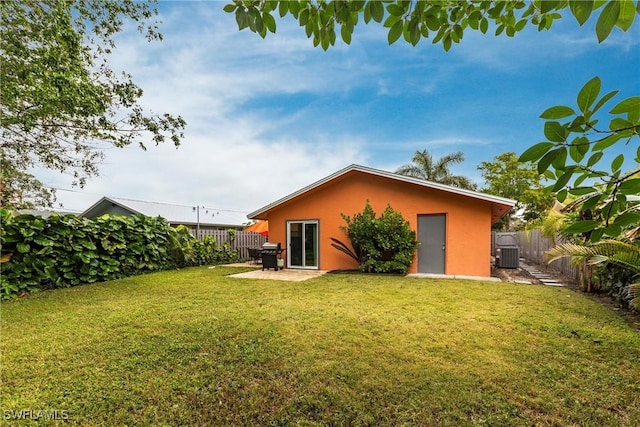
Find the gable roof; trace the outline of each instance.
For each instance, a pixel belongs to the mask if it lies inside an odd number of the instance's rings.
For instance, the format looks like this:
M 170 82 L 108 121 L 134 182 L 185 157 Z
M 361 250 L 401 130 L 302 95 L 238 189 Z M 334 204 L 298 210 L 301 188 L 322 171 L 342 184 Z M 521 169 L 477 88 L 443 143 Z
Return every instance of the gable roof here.
M 198 213 L 198 208 L 194 206 L 170 204 L 121 198 L 107 197 L 102 198 L 78 216 L 93 218 L 101 215 L 111 207 L 116 206 L 133 214 L 142 214 L 146 216 L 154 217 L 161 216 L 171 224 L 195 225 L 199 223 L 202 226 L 233 227 L 240 227 L 247 222 L 245 213 L 241 212 L 211 208 L 200 207 Z
M 433 182 L 363 166 L 355 164 L 352 164 L 324 178 L 259 209 L 247 215 L 248 219 L 264 219 L 263 215 L 269 211 L 285 203 L 351 172 L 358 172 L 372 175 L 429 188 L 463 196 L 478 200 L 489 202 L 492 204 L 492 223 L 495 223 L 515 205 L 516 201 L 511 199 L 501 197 Z

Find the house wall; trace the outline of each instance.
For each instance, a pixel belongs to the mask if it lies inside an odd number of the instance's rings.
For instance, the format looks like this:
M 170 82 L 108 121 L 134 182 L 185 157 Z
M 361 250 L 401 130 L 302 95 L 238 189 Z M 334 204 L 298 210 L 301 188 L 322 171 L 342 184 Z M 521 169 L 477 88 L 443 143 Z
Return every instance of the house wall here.
M 109 204 L 102 205 L 96 210 L 92 212 L 90 218 L 95 219 L 103 215 L 107 214 L 112 215 L 116 215 L 131 216 L 132 212 L 120 206 L 109 203 Z
M 421 214 L 447 214 L 445 275 L 456 275 L 490 276 L 491 220 L 491 204 L 488 202 L 357 171 L 352 171 L 270 210 L 264 218 L 269 220 L 269 231 L 270 241 L 286 244 L 286 221 L 291 220 L 319 220 L 319 268 L 323 270 L 357 269 L 357 262 L 331 246 L 331 236 L 349 244 L 348 238 L 339 228 L 345 225 L 340 213 L 351 216 L 362 211 L 368 199 L 377 216 L 390 204 L 393 209 L 400 211 L 413 230 L 417 230 L 417 217 Z M 409 272 L 417 273 L 417 253 Z

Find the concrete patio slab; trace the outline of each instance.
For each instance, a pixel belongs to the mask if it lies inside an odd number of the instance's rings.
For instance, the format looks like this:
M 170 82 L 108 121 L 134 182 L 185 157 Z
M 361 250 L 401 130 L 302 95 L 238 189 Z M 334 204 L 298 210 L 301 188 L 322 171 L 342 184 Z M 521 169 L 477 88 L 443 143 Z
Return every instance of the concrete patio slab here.
M 407 274 L 406 278 L 407 277 L 416 278 L 425 278 L 448 279 L 459 279 L 468 280 L 489 281 L 502 281 L 498 278 L 494 277 L 468 276 L 462 275 L 448 275 L 440 274 L 418 273 L 415 274 Z
M 277 271 L 257 269 L 256 270 L 247 272 L 230 275 L 229 277 L 237 278 L 270 280 L 291 281 L 303 281 L 324 275 L 327 271 L 315 270 L 304 270 L 286 269 Z

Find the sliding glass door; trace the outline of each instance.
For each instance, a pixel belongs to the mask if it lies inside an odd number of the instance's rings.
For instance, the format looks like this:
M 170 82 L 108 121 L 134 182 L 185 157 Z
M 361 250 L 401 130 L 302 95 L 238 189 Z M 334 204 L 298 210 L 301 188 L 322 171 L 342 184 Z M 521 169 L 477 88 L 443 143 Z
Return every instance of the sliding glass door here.
M 294 268 L 301 268 L 318 269 L 318 220 L 311 220 L 309 221 L 291 221 L 287 222 L 287 266 Z

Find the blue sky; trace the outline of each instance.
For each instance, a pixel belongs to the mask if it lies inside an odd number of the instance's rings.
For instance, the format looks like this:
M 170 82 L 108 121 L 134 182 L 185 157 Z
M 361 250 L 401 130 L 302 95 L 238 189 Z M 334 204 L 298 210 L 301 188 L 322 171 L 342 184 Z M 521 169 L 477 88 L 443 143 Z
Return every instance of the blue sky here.
M 580 28 L 570 16 L 556 23 L 550 31 L 540 33 L 531 27 L 511 38 L 469 32 L 448 52 L 424 39 L 415 48 L 401 41 L 389 47 L 383 27 L 358 25 L 350 46 L 339 41 L 326 52 L 314 47 L 294 20 L 279 20 L 277 35 L 269 34 L 265 40 L 247 30 L 239 32 L 233 15 L 222 12 L 223 2 L 162 2 L 159 7 L 163 42 L 148 43 L 133 28 L 119 35 L 111 63 L 115 70 L 126 70 L 145 91 L 142 104 L 152 112 L 181 114 L 188 123 L 183 144 L 177 150 L 169 144 L 142 151 L 135 146 L 124 149 L 107 148 L 101 176 L 91 179 L 84 189 L 70 188 L 70 177 L 37 170 L 36 175 L 45 183 L 58 188 L 58 199 L 66 209 L 82 211 L 104 195 L 250 212 L 353 163 L 392 171 L 409 161 L 415 151 L 425 149 L 438 157 L 457 151 L 465 153 L 466 161 L 452 169 L 483 185 L 477 165 L 509 150 L 518 153 L 544 139 L 540 113 L 552 105 L 575 105 L 575 97 L 582 85 L 596 74 L 602 78 L 604 91 L 620 89 L 618 100 L 640 93 L 640 25 L 636 24 L 627 34 L 617 30 L 602 44 L 597 43 L 592 20 Z

